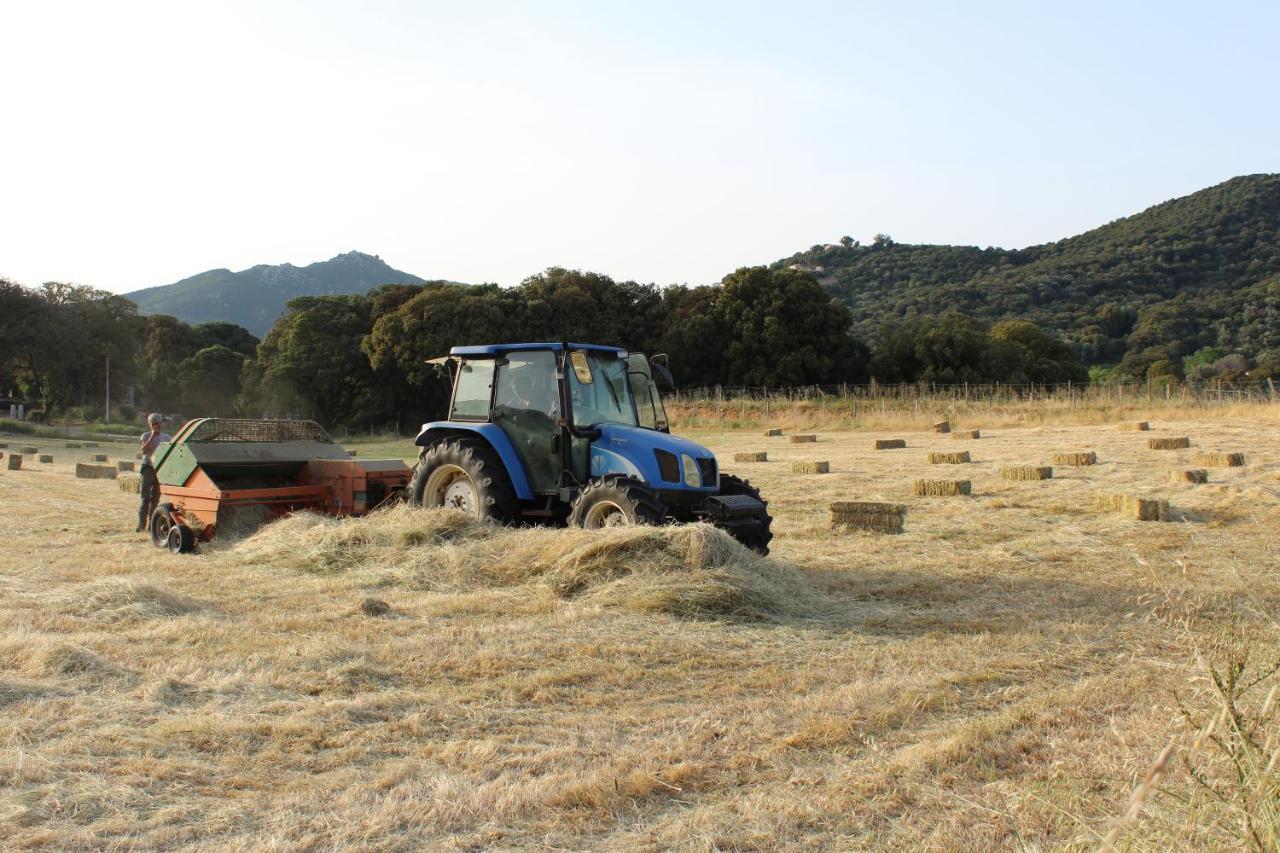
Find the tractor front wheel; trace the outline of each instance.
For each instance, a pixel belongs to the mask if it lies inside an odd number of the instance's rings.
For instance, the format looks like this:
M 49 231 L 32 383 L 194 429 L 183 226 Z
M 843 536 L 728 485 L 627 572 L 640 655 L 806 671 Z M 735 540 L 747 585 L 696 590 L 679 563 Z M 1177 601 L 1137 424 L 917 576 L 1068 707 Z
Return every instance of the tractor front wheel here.
M 479 520 L 507 524 L 516 521 L 519 515 L 518 505 L 513 486 L 501 459 L 489 445 L 480 439 L 457 438 L 446 440 L 429 448 L 422 456 L 409 488 L 412 505 L 433 508 L 447 507 L 464 512 Z
M 655 492 L 639 480 L 619 475 L 612 475 L 591 480 L 572 504 L 568 524 L 588 529 L 597 529 L 638 524 L 661 525 L 664 521 L 666 512 L 662 502 Z
M 747 547 L 764 555 L 769 554 L 769 545 L 773 537 L 771 529 L 772 519 L 767 510 L 768 502 L 764 500 L 759 490 L 747 480 L 732 475 L 722 474 L 719 479 L 719 494 L 724 495 L 741 495 L 753 498 L 762 504 L 761 513 L 754 520 L 755 524 L 738 525 L 728 528 L 728 532 Z

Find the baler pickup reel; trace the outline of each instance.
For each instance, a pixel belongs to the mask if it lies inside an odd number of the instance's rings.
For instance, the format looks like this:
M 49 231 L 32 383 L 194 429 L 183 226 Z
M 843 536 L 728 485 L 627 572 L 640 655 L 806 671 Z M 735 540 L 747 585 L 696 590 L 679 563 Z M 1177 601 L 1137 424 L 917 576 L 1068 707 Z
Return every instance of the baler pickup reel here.
M 253 527 L 300 509 L 335 516 L 362 515 L 388 502 L 400 499 L 413 473 L 402 460 L 355 460 L 314 421 L 207 418 L 192 420 L 154 454 L 161 497 L 150 523 L 152 543 L 178 553 L 190 552 L 198 542 L 211 540 L 219 530 Z

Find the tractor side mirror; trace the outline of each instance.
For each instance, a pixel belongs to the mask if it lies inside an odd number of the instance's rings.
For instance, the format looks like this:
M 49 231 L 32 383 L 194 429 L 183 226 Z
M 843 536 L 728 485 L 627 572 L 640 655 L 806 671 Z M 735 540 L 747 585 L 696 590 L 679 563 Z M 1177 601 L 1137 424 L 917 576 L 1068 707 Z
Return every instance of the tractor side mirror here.
M 673 375 L 665 364 L 656 361 L 656 357 L 650 360 L 650 366 L 655 382 L 661 392 L 669 392 L 675 390 L 675 384 Z M 665 354 L 663 358 L 665 361 Z

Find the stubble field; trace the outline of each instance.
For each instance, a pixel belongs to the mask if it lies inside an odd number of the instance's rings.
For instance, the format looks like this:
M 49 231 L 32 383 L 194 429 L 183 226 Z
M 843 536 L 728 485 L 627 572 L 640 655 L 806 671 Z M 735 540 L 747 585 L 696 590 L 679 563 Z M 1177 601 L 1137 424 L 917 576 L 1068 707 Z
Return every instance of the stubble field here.
M 1278 657 L 1280 422 L 1272 406 L 1249 418 L 1154 423 L 1152 433 L 1121 432 L 1115 424 L 985 428 L 976 442 L 920 431 L 820 431 L 813 445 L 746 431 L 685 433 L 715 450 L 724 468 L 760 486 L 775 517 L 773 554 L 760 560 L 706 527 L 611 531 L 497 530 L 407 509 L 343 524 L 298 517 L 186 558 L 167 555 L 133 532 L 135 500 L 108 481 L 75 480 L 61 441 L 9 436 L 10 447 L 47 444 L 56 461 L 0 473 L 0 841 L 11 848 L 419 849 L 423 847 L 611 849 L 1095 849 L 1110 832 L 1120 849 L 1241 846 L 1268 819 L 1213 740 L 1237 724 L 1226 716 L 1205 733 L 1222 704 L 1208 676 L 1247 653 L 1246 674 Z M 832 534 L 826 521 L 829 501 L 866 499 L 907 504 L 903 535 Z M 1172 521 L 1138 522 L 1095 508 L 1096 491 L 1167 498 Z M 1097 451 L 1097 466 L 1055 468 L 1049 481 L 1005 482 L 1003 465 L 1048 465 L 1054 451 Z M 1245 467 L 1210 469 L 1208 485 L 1172 484 L 1169 471 L 1192 467 L 1197 450 L 1244 451 Z M 1240 700 L 1260 742 L 1280 730 L 1264 702 L 1273 674 Z M 912 497 L 917 478 L 971 479 L 970 497 Z M 407 443 L 355 443 L 362 457 L 413 454 Z M 970 450 L 972 464 L 929 465 L 928 451 Z M 1191 436 L 1188 450 L 1147 450 L 1148 437 Z M 831 474 L 793 475 L 790 462 L 829 460 Z M 733 452 L 764 450 L 770 462 L 734 465 Z M 390 613 L 366 616 L 359 606 L 369 596 L 387 602 Z M 1176 749 L 1159 780 L 1147 776 L 1169 743 Z M 906 449 L 872 450 L 876 438 L 906 438 Z M 1141 808 L 1119 823 L 1144 779 Z

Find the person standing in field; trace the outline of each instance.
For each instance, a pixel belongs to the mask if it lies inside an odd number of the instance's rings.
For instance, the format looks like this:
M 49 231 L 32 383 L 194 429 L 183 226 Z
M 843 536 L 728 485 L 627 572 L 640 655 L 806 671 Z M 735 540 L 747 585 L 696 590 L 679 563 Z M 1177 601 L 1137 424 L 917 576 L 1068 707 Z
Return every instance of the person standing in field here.
M 158 446 L 170 440 L 170 436 L 162 431 L 164 417 L 159 413 L 152 413 L 147 417 L 149 430 L 140 437 L 140 450 L 142 457 L 140 472 L 140 505 L 136 532 L 142 532 L 148 529 L 151 517 L 159 499 L 159 483 L 151 457 Z

